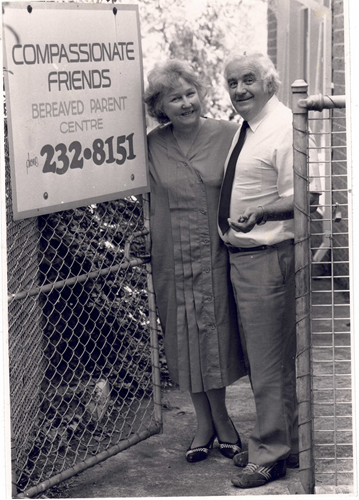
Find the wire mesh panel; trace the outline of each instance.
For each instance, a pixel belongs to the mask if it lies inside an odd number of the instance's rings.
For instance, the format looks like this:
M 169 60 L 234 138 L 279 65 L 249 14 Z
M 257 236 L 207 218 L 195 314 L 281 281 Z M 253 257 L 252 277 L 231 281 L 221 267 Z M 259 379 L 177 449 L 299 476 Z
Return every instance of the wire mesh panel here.
M 304 121 L 294 118 L 294 145 L 301 145 L 297 138 L 308 133 L 316 142 L 306 140 L 309 150 L 304 150 L 307 166 L 307 175 L 316 170 L 321 180 L 322 192 L 317 210 L 308 220 L 308 232 L 311 241 L 309 262 L 311 271 L 308 311 L 301 311 L 301 316 L 309 318 L 309 342 L 298 354 L 300 368 L 305 367 L 308 371 L 300 370 L 298 383 L 303 390 L 299 395 L 299 410 L 304 404 L 309 410 L 304 417 L 299 412 L 300 452 L 309 453 L 310 459 L 300 463 L 301 472 L 313 471 L 302 476 L 308 482 L 313 477 L 313 487 L 304 483 L 305 492 L 352 492 L 354 480 L 352 414 L 351 341 L 350 321 L 351 301 L 349 280 L 350 262 L 349 230 L 350 224 L 350 181 L 346 161 L 345 101 L 344 97 L 312 96 L 297 103 L 297 114 L 305 113 Z M 297 342 L 303 347 L 300 331 Z M 297 81 L 293 86 L 295 91 L 299 86 Z M 301 376 L 306 379 L 306 384 L 302 384 Z M 306 362 L 300 362 L 305 356 Z M 309 189 L 307 195 L 309 201 Z
M 149 257 L 146 253 L 146 204 L 141 197 L 133 197 L 16 222 L 12 218 L 10 178 L 7 165 L 7 204 L 9 303 L 9 344 L 12 426 L 14 443 L 17 493 L 31 496 L 161 430 L 159 408 L 158 373 L 156 330 L 157 326 L 152 296 L 152 318 L 149 312 L 148 287 L 151 283 Z M 157 365 L 153 376 L 152 365 Z
M 337 486 L 353 484 L 352 382 L 351 375 L 350 295 L 349 280 L 349 246 L 348 173 L 346 159 L 346 137 L 345 114 L 343 110 L 324 110 L 321 117 L 318 112 L 309 112 L 309 125 L 316 139 L 322 179 L 323 191 L 319 212 L 321 216 L 312 220 L 311 227 L 313 259 L 312 270 L 311 315 L 312 345 L 314 436 L 315 451 L 314 449 L 316 486 L 331 485 Z

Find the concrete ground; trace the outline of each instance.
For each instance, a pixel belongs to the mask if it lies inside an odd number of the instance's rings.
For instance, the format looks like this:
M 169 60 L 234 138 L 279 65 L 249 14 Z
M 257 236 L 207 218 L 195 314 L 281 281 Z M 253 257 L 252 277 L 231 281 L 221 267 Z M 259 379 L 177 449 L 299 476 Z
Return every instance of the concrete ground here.
M 288 469 L 286 477 L 268 484 L 262 487 L 244 490 L 232 486 L 230 479 L 242 470 L 234 465 L 233 462 L 220 454 L 216 443 L 208 458 L 202 462 L 191 464 L 186 461 L 185 453 L 192 440 L 195 424 L 195 416 L 189 395 L 176 389 L 171 389 L 163 393 L 163 434 L 153 436 L 80 474 L 61 486 L 60 497 L 73 498 L 171 497 L 184 496 L 229 496 L 252 495 L 283 495 L 301 493 L 299 486 L 299 469 Z M 254 401 L 247 376 L 227 389 L 227 404 L 229 412 L 246 446 L 250 432 L 254 424 L 255 412 Z

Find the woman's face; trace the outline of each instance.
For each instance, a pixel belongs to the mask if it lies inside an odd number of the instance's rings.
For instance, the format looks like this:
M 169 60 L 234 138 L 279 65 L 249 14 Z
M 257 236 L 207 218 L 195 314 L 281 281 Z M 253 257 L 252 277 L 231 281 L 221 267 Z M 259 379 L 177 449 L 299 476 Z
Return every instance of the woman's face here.
M 172 123 L 174 128 L 194 127 L 199 121 L 201 113 L 201 104 L 196 87 L 192 84 L 180 77 L 176 88 L 169 90 L 164 96 L 162 102 L 162 110 Z

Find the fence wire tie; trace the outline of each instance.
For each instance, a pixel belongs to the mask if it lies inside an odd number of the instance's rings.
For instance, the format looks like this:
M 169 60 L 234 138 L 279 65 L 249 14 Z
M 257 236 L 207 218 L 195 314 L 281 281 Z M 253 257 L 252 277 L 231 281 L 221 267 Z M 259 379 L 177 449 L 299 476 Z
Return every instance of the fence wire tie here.
M 310 350 L 311 346 L 309 345 L 307 346 L 302 348 L 301 351 L 296 354 L 296 358 L 298 358 L 303 355 L 303 354 L 309 350 Z M 305 374 L 302 376 L 306 376 Z M 310 376 L 310 373 L 309 374 Z
M 294 207 L 299 211 L 297 212 L 299 212 L 306 217 L 307 217 L 308 221 L 310 218 L 309 214 L 307 214 L 307 212 L 301 209 L 297 206 Z M 309 239 L 310 238 L 304 238 L 306 239 L 302 241 L 305 241 Z
M 308 263 L 305 265 L 300 267 L 295 271 L 295 275 L 299 274 L 300 272 L 304 270 L 310 266 L 310 263 Z M 296 295 L 296 298 L 301 297 L 299 296 L 297 297 Z M 304 295 L 306 295 L 305 293 Z
M 305 176 L 300 173 L 296 168 L 295 166 L 293 169 L 293 170 L 295 174 L 303 180 L 309 185 L 309 179 Z
M 309 137 L 309 133 L 307 129 L 303 130 L 299 128 L 296 127 L 298 126 L 293 126 L 293 129 L 297 132 L 299 132 L 305 135 L 308 135 Z
M 306 217 L 307 217 L 308 221 L 310 219 L 310 215 L 303 209 L 302 209 L 296 204 L 295 203 L 295 207 L 298 211 L 299 212 Z M 305 238 L 305 240 L 307 240 L 310 238 Z
M 302 316 L 300 319 L 296 320 L 296 325 L 300 325 L 298 324 L 300 323 L 306 319 L 310 317 L 310 315 L 309 314 Z
M 300 378 L 310 377 L 311 375 L 311 373 L 307 373 L 303 374 L 297 374 L 297 378 L 299 379 Z M 300 355 L 295 356 L 298 358 Z M 304 400 L 300 401 L 302 402 L 306 401 Z M 302 353 L 304 352 L 303 350 Z M 307 348 L 306 350 L 308 350 Z M 307 401 L 309 401 L 308 399 Z
M 330 95 L 325 95 L 325 97 L 327 97 L 332 103 L 335 109 L 341 109 L 334 101 L 331 97 Z
M 300 423 L 298 421 L 298 427 L 309 425 L 311 425 L 313 419 L 308 419 Z M 305 451 L 310 450 L 310 448 L 308 448 L 306 449 L 301 451 Z M 310 401 L 303 401 L 303 402 L 307 403 Z M 299 402 L 298 404 L 300 404 Z
M 297 152 L 298 153 L 299 153 L 307 158 L 309 158 L 309 155 L 306 150 L 297 149 L 297 147 L 293 146 L 293 150 Z
M 299 453 L 305 453 L 306 452 L 311 451 L 312 448 L 310 447 L 306 447 L 306 448 L 300 451 Z M 309 421 L 308 423 L 310 423 Z
M 299 239 L 295 241 L 295 245 L 302 244 L 300 243 L 305 243 L 311 238 L 309 237 L 304 237 L 306 238 Z
M 297 403 L 299 404 L 297 405 L 308 403 L 312 402 L 311 401 L 311 399 L 309 398 L 305 399 L 303 399 Z M 303 421 L 300 423 L 304 424 L 307 423 L 312 420 L 312 417 L 308 419 L 308 418 L 307 416 L 307 421 Z

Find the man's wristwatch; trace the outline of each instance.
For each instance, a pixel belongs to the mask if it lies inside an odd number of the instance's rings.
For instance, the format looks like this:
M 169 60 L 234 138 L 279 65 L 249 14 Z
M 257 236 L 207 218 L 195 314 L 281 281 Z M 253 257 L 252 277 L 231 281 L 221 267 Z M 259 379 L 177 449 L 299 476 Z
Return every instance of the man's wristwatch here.
M 267 221 L 267 214 L 265 212 L 263 207 L 261 206 L 257 207 L 260 208 L 262 211 L 262 215 L 256 223 L 258 225 L 264 225 Z

